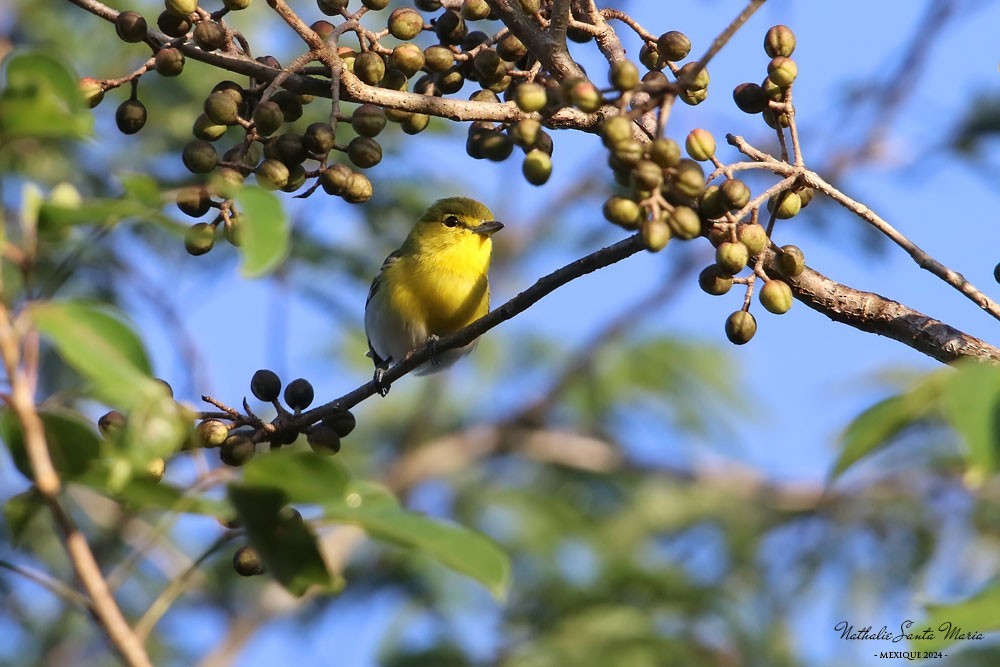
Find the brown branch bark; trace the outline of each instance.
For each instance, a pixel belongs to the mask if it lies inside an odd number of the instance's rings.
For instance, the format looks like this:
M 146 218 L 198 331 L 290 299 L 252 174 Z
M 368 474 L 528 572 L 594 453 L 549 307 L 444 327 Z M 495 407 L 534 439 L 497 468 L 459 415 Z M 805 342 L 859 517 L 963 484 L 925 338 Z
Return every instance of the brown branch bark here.
M 1000 365 L 1000 349 L 944 323 L 897 302 L 875 293 L 853 289 L 808 268 L 796 278 L 781 277 L 791 286 L 793 293 L 798 300 L 833 320 L 863 331 L 891 338 L 941 362 L 951 364 L 965 357 Z M 769 253 L 768 262 L 773 262 L 777 253 Z

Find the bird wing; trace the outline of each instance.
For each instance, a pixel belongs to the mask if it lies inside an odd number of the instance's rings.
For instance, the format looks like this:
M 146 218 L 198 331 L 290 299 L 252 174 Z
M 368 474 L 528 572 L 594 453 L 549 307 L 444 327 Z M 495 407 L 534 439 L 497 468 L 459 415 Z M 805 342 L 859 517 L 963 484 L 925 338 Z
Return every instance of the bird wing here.
M 366 307 L 367 307 L 380 286 L 382 277 L 386 269 L 398 261 L 402 256 L 402 249 L 397 249 L 387 256 L 372 283 L 366 300 Z
M 366 301 L 366 309 L 381 285 L 381 280 L 384 274 L 385 270 L 399 260 L 402 256 L 402 250 L 398 249 L 387 256 L 372 283 Z M 383 359 L 374 349 L 370 337 L 366 337 L 369 350 L 366 356 L 372 358 L 377 368 L 387 368 L 391 359 Z

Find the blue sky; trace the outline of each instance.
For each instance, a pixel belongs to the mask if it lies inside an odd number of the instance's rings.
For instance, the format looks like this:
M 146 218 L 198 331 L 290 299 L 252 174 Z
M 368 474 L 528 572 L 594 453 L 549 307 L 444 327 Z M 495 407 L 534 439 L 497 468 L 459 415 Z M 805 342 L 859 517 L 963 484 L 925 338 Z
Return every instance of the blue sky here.
M 680 442 L 636 428 L 632 445 L 639 456 L 698 465 L 730 465 L 730 458 L 774 479 L 821 482 L 835 454 L 838 435 L 851 418 L 890 390 L 879 378 L 888 369 L 931 370 L 939 365 L 901 344 L 839 325 L 797 303 L 786 316 L 771 316 L 755 305 L 760 330 L 749 345 L 731 349 L 722 332 L 724 318 L 741 303 L 741 296 L 708 297 L 692 281 L 688 289 L 642 328 L 696 338 L 721 346 L 737 366 L 757 413 L 732 443 Z M 978 172 L 940 148 L 971 95 L 997 91 L 996 27 L 1000 22 L 1000 3 L 957 2 L 972 13 L 948 25 L 931 41 L 929 57 L 885 139 L 886 159 L 851 172 L 838 184 L 848 194 L 864 202 L 939 260 L 959 271 L 990 295 L 1000 292 L 991 274 L 999 259 L 991 215 L 996 209 L 995 171 Z M 739 159 L 722 138 L 731 131 L 761 146 L 772 146 L 771 135 L 759 118 L 740 113 L 732 103 L 731 90 L 738 82 L 762 80 L 768 60 L 760 46 L 766 28 L 779 21 L 793 28 L 798 38 L 795 98 L 807 164 L 823 163 L 832 149 L 856 142 L 859 125 L 844 115 L 844 100 L 858 83 L 877 93 L 924 12 L 926 3 L 769 1 L 710 65 L 712 80 L 708 102 L 696 108 L 676 105 L 667 134 L 680 140 L 695 126 L 714 132 L 723 161 Z M 185 256 L 169 283 L 168 298 L 185 312 L 187 331 L 199 340 L 207 383 L 188 388 L 169 334 L 141 305 L 135 313 L 161 375 L 175 381 L 182 398 L 193 401 L 203 391 L 238 403 L 254 370 L 271 366 L 287 379 L 304 376 L 313 381 L 319 401 L 343 394 L 368 376 L 367 359 L 351 366 L 334 354 L 345 340 L 336 320 L 271 280 L 248 283 L 238 277 L 235 266 L 223 266 L 206 287 L 204 273 L 186 270 L 202 260 Z M 997 325 L 965 298 L 914 264 L 902 251 L 887 245 L 878 254 L 868 251 L 858 232 L 864 223 L 828 208 L 825 228 L 818 232 L 812 208 L 780 226 L 776 240 L 801 246 L 811 267 L 847 285 L 878 292 L 991 342 Z M 452 190 L 428 193 L 428 200 L 460 193 L 477 195 L 516 235 L 520 222 L 544 215 L 550 198 L 579 176 L 578 166 L 604 161 L 598 138 L 556 133 L 555 174 L 548 185 L 536 189 L 522 182 L 517 159 L 499 164 L 468 159 L 459 143 L 424 134 L 408 141 L 405 156 L 418 160 L 418 171 L 453 182 Z M 642 293 L 623 290 L 623 285 L 650 285 L 667 273 L 674 246 L 657 255 L 642 254 L 561 289 L 524 314 L 490 333 L 502 356 L 507 332 L 540 331 L 563 338 L 568 347 L 580 346 L 605 318 Z M 313 632 L 352 652 L 330 657 L 321 642 L 306 642 L 294 649 L 307 664 L 370 665 L 385 623 L 399 611 L 394 599 L 378 599 L 361 615 L 326 612 Z M 702 52 L 722 25 L 741 10 L 743 2 L 718 0 L 692 3 L 622 2 L 652 33 L 681 29 L 692 38 L 694 56 Z M 574 208 L 549 250 L 533 253 L 526 265 L 494 279 L 494 303 L 500 303 L 576 255 L 570 250 L 607 225 L 589 200 Z M 337 201 L 308 204 L 288 199 L 289 211 L 309 216 L 305 224 L 349 244 L 370 243 L 353 209 Z M 278 654 L 289 659 L 288 625 L 278 621 L 256 636 L 242 655 L 239 665 L 270 665 Z M 485 414 L 505 397 L 483 396 L 469 390 L 470 370 L 458 367 L 444 380 L 443 390 L 476 414 Z M 360 324 L 367 286 L 346 280 L 333 288 Z M 375 421 L 406 386 L 433 380 L 407 376 L 387 399 L 369 401 L 360 413 Z M 234 334 L 221 334 L 219 312 L 233 312 L 232 302 L 254 305 Z M 829 639 L 800 647 L 819 664 L 844 656 Z M 834 612 L 821 609 L 802 618 L 804 636 L 820 637 Z M 217 637 L 188 631 L 193 627 L 213 628 L 218 620 L 207 616 L 196 624 L 182 623 L 188 641 L 210 646 Z M 373 273 L 401 237 L 379 239 L 369 258 Z M 591 72 L 601 71 L 586 47 L 573 49 Z M 399 171 L 387 162 L 373 169 L 374 179 Z M 862 654 L 856 664 L 882 664 Z M 104 124 L 114 107 L 103 105 Z M 267 12 L 266 3 L 257 3 L 252 11 Z M 863 112 L 863 102 L 847 106 Z

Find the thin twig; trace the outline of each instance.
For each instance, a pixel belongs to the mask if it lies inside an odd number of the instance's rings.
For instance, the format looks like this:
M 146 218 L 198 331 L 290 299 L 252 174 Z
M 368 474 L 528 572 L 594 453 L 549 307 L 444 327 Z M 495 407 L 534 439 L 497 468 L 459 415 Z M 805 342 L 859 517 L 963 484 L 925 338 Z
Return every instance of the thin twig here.
M 41 571 L 4 560 L 0 560 L 0 567 L 12 571 L 38 584 L 60 598 L 88 612 L 93 612 L 92 603 L 88 598 L 65 584 L 61 581 Z
M 220 536 L 180 574 L 172 579 L 168 585 L 151 604 L 135 626 L 135 632 L 141 640 L 145 640 L 159 621 L 167 612 L 173 604 L 185 591 L 189 582 L 202 563 L 237 535 L 239 531 L 227 531 Z

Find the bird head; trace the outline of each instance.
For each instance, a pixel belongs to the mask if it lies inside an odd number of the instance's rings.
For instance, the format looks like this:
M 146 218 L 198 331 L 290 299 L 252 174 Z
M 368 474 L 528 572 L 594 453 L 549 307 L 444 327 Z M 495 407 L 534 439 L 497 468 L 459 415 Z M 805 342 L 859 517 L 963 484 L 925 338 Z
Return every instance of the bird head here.
M 503 228 L 502 224 L 494 220 L 491 211 L 480 202 L 464 197 L 451 197 L 439 200 L 430 206 L 424 214 L 419 218 L 410 234 L 410 241 L 422 249 L 444 247 L 457 244 L 478 243 L 489 245 L 489 239 L 492 234 Z

